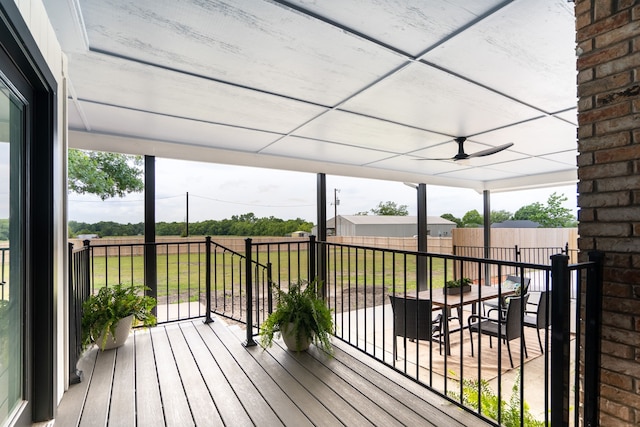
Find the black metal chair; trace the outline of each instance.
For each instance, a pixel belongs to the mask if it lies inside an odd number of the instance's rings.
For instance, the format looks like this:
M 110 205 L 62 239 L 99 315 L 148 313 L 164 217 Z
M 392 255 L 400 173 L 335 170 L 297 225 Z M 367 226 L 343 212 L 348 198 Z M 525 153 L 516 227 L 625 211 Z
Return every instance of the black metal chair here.
M 542 329 L 546 329 L 551 325 L 550 316 L 550 310 L 549 310 L 551 298 L 551 291 L 541 291 L 537 303 L 532 302 L 528 302 L 525 311 L 525 315 L 523 321 L 524 326 L 537 329 L 537 331 L 540 348 L 543 354 L 544 350 L 541 338 L 540 331 Z
M 511 285 L 517 285 L 523 288 L 519 292 L 520 295 L 523 295 L 527 293 L 531 278 L 522 278 L 518 276 L 508 275 L 506 279 L 500 286 Z M 483 302 L 483 308 L 486 315 L 490 311 L 496 309 L 500 307 L 502 310 L 506 309 L 507 301 L 507 297 L 502 297 Z
M 512 368 L 514 367 L 510 348 L 510 341 L 522 337 L 524 307 L 530 295 L 526 294 L 523 296 L 510 297 L 507 304 L 506 310 L 496 309 L 498 313 L 498 317 L 494 318 L 476 315 L 471 315 L 468 320 L 468 328 L 470 332 L 471 340 L 471 348 L 472 356 L 474 355 L 473 342 L 473 332 L 490 336 L 490 347 L 492 347 L 492 336 L 501 339 L 506 343 Z M 525 341 L 523 342 L 525 357 L 528 357 Z
M 418 340 L 429 340 L 438 339 L 440 354 L 442 345 L 441 338 L 441 325 L 442 313 L 433 318 L 432 304 L 431 300 L 427 299 L 406 298 L 399 296 L 389 295 L 391 305 L 393 313 L 394 322 L 393 326 L 394 334 L 393 350 L 394 360 L 397 360 L 397 337 L 409 339 L 413 341 Z

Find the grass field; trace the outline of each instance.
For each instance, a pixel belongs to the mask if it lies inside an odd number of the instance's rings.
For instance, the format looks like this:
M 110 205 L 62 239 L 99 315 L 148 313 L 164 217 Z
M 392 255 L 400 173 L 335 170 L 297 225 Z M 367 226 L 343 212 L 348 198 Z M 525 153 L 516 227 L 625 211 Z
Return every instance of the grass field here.
M 401 291 L 406 283 L 407 290 L 414 290 L 416 286 L 416 268 L 417 260 L 415 255 L 394 255 L 389 252 L 348 248 L 350 250 L 330 251 L 327 262 L 329 269 L 328 281 L 330 285 L 346 286 L 357 283 L 361 285 L 385 287 L 390 291 Z M 205 291 L 205 253 L 183 253 L 181 254 L 163 254 L 157 256 L 157 279 L 159 296 L 180 295 L 183 300 L 197 300 L 197 294 Z M 140 255 L 128 255 L 123 257 L 111 256 L 94 256 L 91 262 L 91 276 L 94 289 L 118 283 L 140 285 L 144 284 L 144 257 Z M 272 267 L 272 280 L 277 283 L 287 283 L 307 279 L 308 250 L 281 252 L 275 251 L 259 252 L 253 256 L 262 265 L 270 263 Z M 231 252 L 213 252 L 212 256 L 211 277 L 213 291 L 227 291 L 240 284 L 246 283 L 244 258 Z M 439 258 L 426 258 L 428 283 L 435 288 L 442 288 L 444 281 L 444 261 Z

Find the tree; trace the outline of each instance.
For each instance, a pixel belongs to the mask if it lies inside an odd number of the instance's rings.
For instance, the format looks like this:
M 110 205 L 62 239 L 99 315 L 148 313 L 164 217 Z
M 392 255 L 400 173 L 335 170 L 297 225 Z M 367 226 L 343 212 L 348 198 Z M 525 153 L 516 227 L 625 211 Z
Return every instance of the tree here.
M 533 203 L 522 207 L 514 214 L 513 219 L 520 220 L 529 220 L 537 222 L 543 227 L 547 228 L 568 227 L 575 226 L 576 221 L 570 209 L 563 207 L 562 203 L 569 199 L 564 195 L 559 195 L 554 192 L 548 197 L 546 206 L 538 202 Z
M 387 216 L 407 216 L 408 212 L 407 205 L 398 205 L 394 202 L 389 201 L 385 202 L 380 202 L 376 208 L 371 209 L 371 212 L 376 215 Z
M 547 205 L 545 209 L 546 216 L 545 221 L 541 223 L 543 227 L 551 228 L 562 227 L 568 227 L 575 226 L 575 218 L 570 209 L 563 207 L 561 204 L 569 199 L 564 195 L 559 195 L 554 192 L 549 197 L 547 200 Z
M 462 228 L 464 225 L 462 220 L 456 217 L 455 217 L 450 213 L 446 213 L 439 216 L 442 218 L 456 223 L 456 225 L 458 228 Z
M 98 195 L 102 200 L 117 196 L 122 197 L 131 192 L 141 192 L 144 188 L 144 184 L 141 178 L 143 172 L 141 168 L 142 162 L 141 156 L 134 156 L 116 153 L 111 153 L 70 149 L 68 157 L 68 169 L 69 189 L 73 192 L 80 194 L 88 193 Z
M 512 218 L 512 214 L 509 212 L 505 210 L 501 210 L 497 211 L 491 211 L 490 217 L 490 221 L 492 224 L 495 223 L 499 223 L 510 220 Z
M 473 228 L 482 227 L 484 222 L 483 217 L 476 209 L 469 211 L 462 217 L 463 227 L 468 228 Z
M 535 202 L 528 205 L 523 206 L 514 213 L 513 218 L 515 220 L 528 220 L 537 222 L 541 223 L 544 219 L 545 215 L 545 209 L 543 205 L 539 202 Z

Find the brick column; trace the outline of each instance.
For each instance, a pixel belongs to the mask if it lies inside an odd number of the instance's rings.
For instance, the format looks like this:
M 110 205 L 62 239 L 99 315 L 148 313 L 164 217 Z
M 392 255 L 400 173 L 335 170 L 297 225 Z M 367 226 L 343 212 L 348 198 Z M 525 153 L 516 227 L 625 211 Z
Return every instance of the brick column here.
M 576 4 L 578 109 L 578 137 L 579 247 L 582 252 L 582 261 L 586 260 L 586 251 L 597 249 L 605 252 L 600 402 L 600 426 L 640 426 L 640 143 L 640 6 L 631 0 L 577 0 Z

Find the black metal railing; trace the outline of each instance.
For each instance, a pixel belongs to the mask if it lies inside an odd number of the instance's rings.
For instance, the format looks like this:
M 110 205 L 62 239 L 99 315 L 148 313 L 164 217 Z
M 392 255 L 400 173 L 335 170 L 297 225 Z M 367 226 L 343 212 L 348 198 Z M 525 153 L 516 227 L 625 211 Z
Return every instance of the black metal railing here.
M 69 381 L 71 385 L 80 382 L 82 378 L 82 372 L 77 369 L 77 363 L 82 354 L 82 333 L 81 324 L 83 309 L 83 304 L 89 296 L 90 290 L 90 270 L 89 258 L 90 254 L 89 241 L 86 240 L 83 247 L 75 249 L 73 243 L 68 243 L 68 251 L 69 267 L 68 276 L 69 284 L 68 288 L 69 336 Z
M 532 264 L 550 264 L 550 256 L 561 253 L 566 254 L 577 252 L 569 249 L 569 245 L 567 242 L 564 247 L 521 247 L 517 244 L 512 247 L 495 247 L 485 248 L 481 246 L 471 246 L 453 245 L 453 255 L 463 256 L 477 258 L 485 258 L 485 252 L 488 248 L 488 259 L 507 261 L 520 262 Z
M 546 425 L 557 425 L 554 416 L 569 420 L 576 425 L 579 418 L 594 412 L 592 402 L 597 402 L 597 383 L 586 373 L 597 372 L 597 367 L 584 351 L 599 343 L 599 334 L 589 334 L 586 344 L 580 327 L 585 321 L 581 295 L 598 289 L 597 261 L 569 266 L 565 247 L 557 250 L 566 264 L 563 268 L 572 274 L 559 273 L 550 261 L 552 257 L 550 248 L 529 253 L 549 253 L 549 260 L 542 264 L 382 249 L 360 246 L 315 242 L 318 250 L 313 257 L 319 265 L 327 265 L 325 270 L 304 272 L 304 265 L 312 266 L 311 262 L 292 263 L 278 275 L 277 283 L 284 283 L 301 278 L 323 277 L 327 293 L 327 303 L 334 313 L 336 329 L 335 336 L 491 422 L 498 424 L 507 422 L 525 426 L 535 420 Z M 514 339 L 509 347 L 499 339 L 493 343 L 493 349 L 487 345 L 488 338 L 482 334 L 472 334 L 478 343 L 473 357 L 469 351 L 468 315 L 481 314 L 482 304 L 465 304 L 462 310 L 441 310 L 434 304 L 434 316 L 439 312 L 447 321 L 448 337 L 440 329 L 431 340 L 414 340 L 406 336 L 396 337 L 393 313 L 389 301 L 389 294 L 410 298 L 420 291 L 420 297 L 435 301 L 438 293 L 443 298 L 442 288 L 447 280 L 468 277 L 479 285 L 489 285 L 495 289 L 509 275 L 530 278 L 530 299 L 545 298 L 546 307 L 563 307 L 560 321 L 546 309 L 538 343 L 536 329 L 525 327 L 522 321 L 526 313 L 523 305 L 519 322 L 522 338 Z M 302 259 L 285 243 L 273 243 L 265 253 L 283 253 L 292 259 Z M 258 332 L 257 321 L 247 328 L 248 339 Z M 559 359 L 565 348 L 573 348 L 574 357 Z M 418 316 L 404 319 L 404 326 L 411 322 L 418 324 Z M 497 412 L 487 413 L 484 409 L 493 402 Z M 509 363 L 508 352 L 513 352 L 514 368 Z M 488 287 L 479 286 L 479 293 L 490 292 Z M 587 322 L 600 323 L 592 315 Z M 394 340 L 397 340 L 397 356 L 394 356 Z M 563 387 L 559 395 L 558 381 L 562 381 Z M 550 292 L 561 287 L 563 292 Z M 591 303 L 591 312 L 598 312 Z
M 366 353 L 481 417 L 497 425 L 515 416 L 517 425 L 528 425 L 529 416 L 549 426 L 569 420 L 577 425 L 579 419 L 587 420 L 597 413 L 597 359 L 599 340 L 599 330 L 600 260 L 596 257 L 588 263 L 568 265 L 569 257 L 564 254 L 550 256 L 553 262 L 541 264 L 395 250 L 320 242 L 312 237 L 308 240 L 261 243 L 245 239 L 245 255 L 233 251 L 207 239 L 203 241 L 155 244 L 158 269 L 158 296 L 164 321 L 203 316 L 211 322 L 211 312 L 247 323 L 245 345 L 255 345 L 254 339 L 265 316 L 273 310 L 273 287 L 301 281 L 323 280 L 326 300 L 335 317 L 335 337 Z M 497 286 L 509 275 L 530 278 L 530 295 L 542 295 L 553 310 L 546 313 L 538 343 L 536 330 L 523 326 L 524 307 L 520 313 L 520 335 L 507 346 L 502 340 L 489 341 L 489 337 L 469 332 L 468 316 L 484 314 L 482 304 L 464 304 L 462 309 L 448 307 L 442 288 L 448 280 L 469 277 L 476 285 L 478 298 L 491 293 L 502 300 L 502 288 Z M 89 266 L 91 291 L 111 283 L 144 283 L 143 256 L 145 244 L 132 245 L 90 245 L 85 263 Z M 447 327 L 435 331 L 431 340 L 398 335 L 389 295 L 413 299 L 419 291 L 419 298 L 432 299 L 435 316 L 440 313 Z M 506 402 L 494 413 L 486 413 L 484 401 Z M 176 311 L 163 305 L 196 304 L 201 307 Z M 418 327 L 418 316 L 410 317 L 405 314 L 403 331 L 412 321 Z M 470 355 L 469 335 L 474 339 L 475 352 Z M 590 334 L 584 334 L 584 324 L 589 324 Z M 512 353 L 513 369 L 506 354 Z
M 247 281 L 246 288 L 246 310 L 247 316 L 244 320 L 247 325 L 245 346 L 257 345 L 254 339 L 255 333 L 268 314 L 273 311 L 273 298 L 274 286 L 279 289 L 283 287 L 288 288 L 289 284 L 312 280 L 314 276 L 310 273 L 316 271 L 315 239 L 313 235 L 309 240 L 272 242 L 254 242 L 249 237 L 245 242 L 245 252 L 249 265 L 254 266 L 247 269 L 246 274 Z

